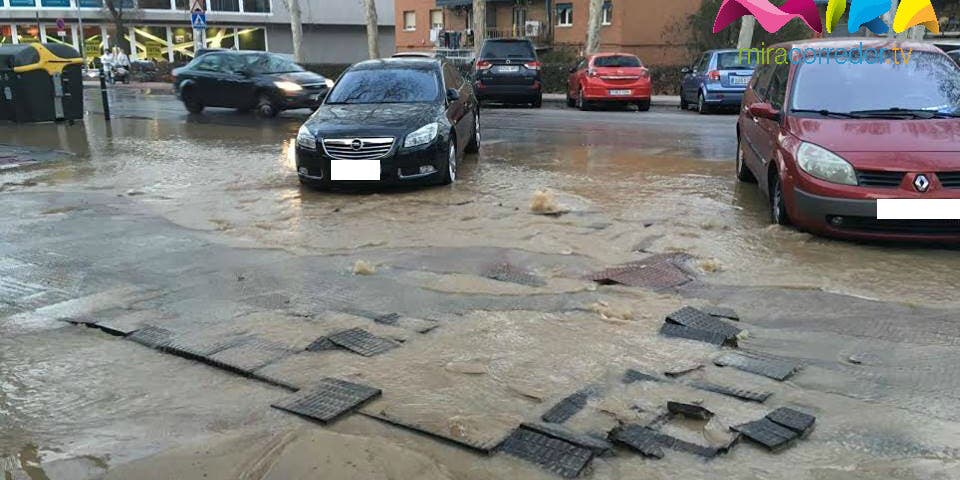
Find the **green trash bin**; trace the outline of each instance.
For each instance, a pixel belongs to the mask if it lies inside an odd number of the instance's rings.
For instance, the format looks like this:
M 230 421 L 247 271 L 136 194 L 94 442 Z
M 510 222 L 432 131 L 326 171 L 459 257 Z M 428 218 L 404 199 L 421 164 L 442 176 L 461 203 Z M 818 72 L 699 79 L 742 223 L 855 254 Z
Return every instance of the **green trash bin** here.
M 18 122 L 37 122 L 80 119 L 83 115 L 82 60 L 79 52 L 68 46 L 57 44 L 0 45 L 0 119 Z

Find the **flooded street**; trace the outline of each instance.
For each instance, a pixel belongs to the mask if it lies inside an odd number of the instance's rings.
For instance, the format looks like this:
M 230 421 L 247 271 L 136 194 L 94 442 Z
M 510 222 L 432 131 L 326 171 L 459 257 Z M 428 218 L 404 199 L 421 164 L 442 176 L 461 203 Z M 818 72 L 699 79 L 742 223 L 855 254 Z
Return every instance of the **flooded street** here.
M 272 121 L 217 108 L 191 117 L 171 95 L 115 94 L 113 122 L 106 124 L 88 90 L 88 116 L 80 125 L 2 125 L 0 157 L 17 157 L 24 164 L 0 171 L 0 430 L 0 469 L 8 479 L 169 478 L 558 478 L 534 464 L 494 451 L 520 423 L 536 421 L 559 401 L 589 386 L 593 393 L 564 426 L 600 438 L 619 424 L 657 422 L 668 400 L 703 404 L 727 427 L 756 420 L 777 407 L 791 406 L 816 415 L 816 430 L 778 455 L 745 441 L 715 460 L 673 450 L 657 461 L 623 448 L 592 460 L 586 478 L 960 479 L 960 252 L 953 246 L 837 242 L 769 224 L 766 201 L 755 186 L 735 181 L 736 117 L 659 109 L 650 112 L 499 108 L 482 110 L 482 151 L 466 157 L 452 187 L 321 192 L 298 185 L 292 143 L 307 111 L 288 112 Z M 712 363 L 726 348 L 658 335 L 665 316 L 685 305 L 730 307 L 739 312 L 740 349 L 802 364 L 797 374 L 783 382 Z M 66 321 L 111 324 L 125 333 L 150 325 L 200 342 L 254 336 L 290 351 L 240 375 Z M 376 387 L 382 395 L 334 423 L 323 426 L 269 406 L 327 376 Z M 591 282 L 588 275 L 617 264 L 682 252 L 689 283 L 656 290 Z M 315 341 L 357 327 L 388 341 L 392 349 L 371 357 L 332 347 L 308 351 Z M 716 441 L 716 425 L 672 420 L 662 431 L 698 445 Z M 691 386 L 701 381 L 772 393 L 765 403 L 746 402 Z M 667 381 L 624 383 L 626 369 L 654 374 Z M 533 199 L 554 208 L 553 216 L 531 212 Z M 496 280 L 490 271 L 505 264 L 511 274 Z M 699 365 L 699 369 L 670 378 L 662 374 Z

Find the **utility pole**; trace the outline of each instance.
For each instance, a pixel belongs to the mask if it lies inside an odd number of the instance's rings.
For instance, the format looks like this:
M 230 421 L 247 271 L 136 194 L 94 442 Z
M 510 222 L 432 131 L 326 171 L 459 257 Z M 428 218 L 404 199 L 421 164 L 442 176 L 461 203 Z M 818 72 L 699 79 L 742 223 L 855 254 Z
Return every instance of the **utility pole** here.
M 589 7 L 589 14 L 587 28 L 587 33 L 585 51 L 586 55 L 594 54 L 599 50 L 600 42 L 601 19 L 604 0 L 590 0 Z
M 744 15 L 741 19 L 741 26 L 738 40 L 737 49 L 743 50 L 751 48 L 752 44 L 752 40 L 756 23 L 755 17 L 751 15 Z
M 473 0 L 473 6 L 472 10 L 473 18 L 473 33 L 475 56 L 479 57 L 481 48 L 486 37 L 486 0 Z
M 294 61 L 298 64 L 303 62 L 302 50 L 303 36 L 300 5 L 299 0 L 287 0 L 287 7 L 290 15 L 291 31 L 291 35 L 293 50 Z

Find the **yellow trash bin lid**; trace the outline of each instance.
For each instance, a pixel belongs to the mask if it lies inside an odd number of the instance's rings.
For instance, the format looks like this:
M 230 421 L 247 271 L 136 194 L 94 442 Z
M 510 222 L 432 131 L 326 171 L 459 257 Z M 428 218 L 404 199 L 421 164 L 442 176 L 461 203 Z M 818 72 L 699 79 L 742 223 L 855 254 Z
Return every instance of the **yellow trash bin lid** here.
M 82 64 L 82 59 L 79 53 L 71 47 L 65 45 L 55 44 L 45 44 L 33 43 L 25 46 L 36 50 L 36 54 L 29 54 L 30 52 L 22 52 L 14 57 L 13 71 L 17 73 L 21 73 L 38 70 L 46 70 L 49 75 L 61 74 L 64 68 L 69 65 L 78 65 Z M 23 63 L 32 59 L 34 63 Z

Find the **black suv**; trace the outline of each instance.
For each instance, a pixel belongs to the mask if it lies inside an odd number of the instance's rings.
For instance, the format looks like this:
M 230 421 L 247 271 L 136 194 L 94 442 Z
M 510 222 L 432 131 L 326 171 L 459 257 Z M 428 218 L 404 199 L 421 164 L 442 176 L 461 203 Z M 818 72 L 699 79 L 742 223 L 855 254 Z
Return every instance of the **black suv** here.
M 284 56 L 263 52 L 227 51 L 212 51 L 196 58 L 187 65 L 174 70 L 174 88 L 189 112 L 198 114 L 206 107 L 221 107 L 234 108 L 244 111 L 256 109 L 257 113 L 265 117 L 273 117 L 283 110 L 303 108 L 316 109 L 334 82 L 304 69 Z
M 482 101 L 488 101 L 518 103 L 529 103 L 538 109 L 542 104 L 541 64 L 538 60 L 534 46 L 528 39 L 492 39 L 485 41 L 475 65 L 475 90 L 478 98 Z

